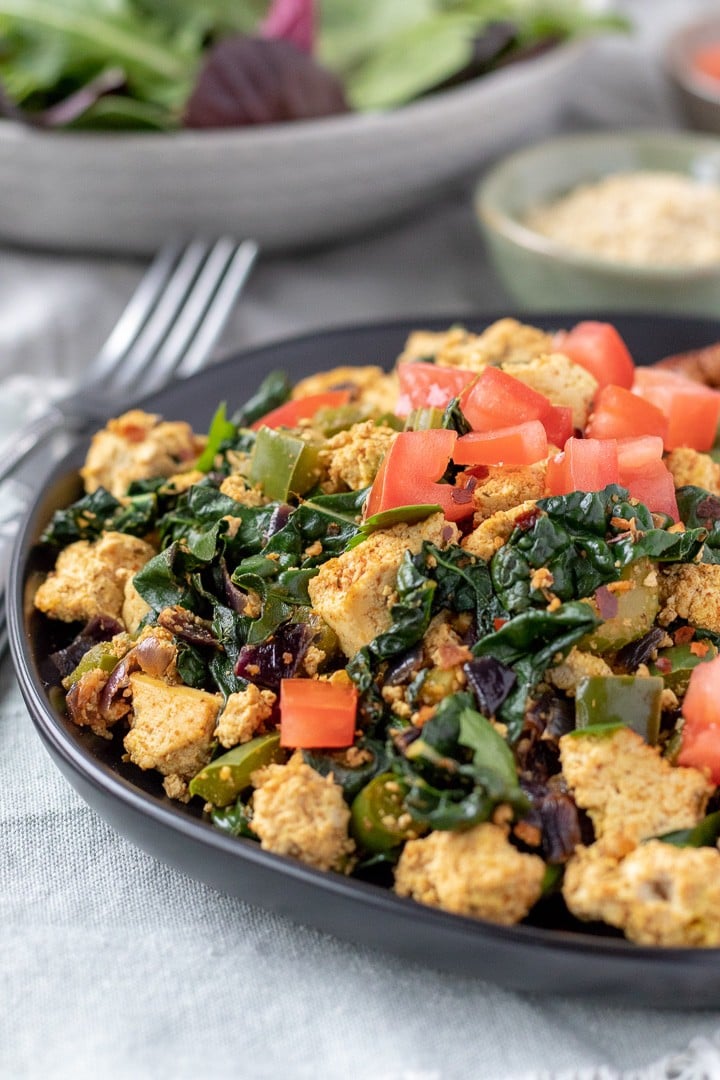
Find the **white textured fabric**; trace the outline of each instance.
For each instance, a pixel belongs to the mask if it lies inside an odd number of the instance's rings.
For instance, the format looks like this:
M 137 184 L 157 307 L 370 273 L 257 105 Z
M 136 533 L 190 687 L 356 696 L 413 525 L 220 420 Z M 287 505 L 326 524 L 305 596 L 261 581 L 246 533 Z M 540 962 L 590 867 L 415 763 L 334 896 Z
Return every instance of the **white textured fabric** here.
M 450 976 L 337 941 L 204 887 L 152 859 L 112 831 L 69 787 L 40 746 L 6 661 L 0 674 L 0 1078 L 131 1078 L 357 1078 L 361 1080 L 453 1080 L 462 1078 L 548 1080 L 696 1080 L 720 1076 L 720 1045 L 714 1035 L 720 1019 L 716 1012 L 666 1012 L 571 1000 L 511 993 L 473 979 Z M 259 265 L 223 341 L 223 351 L 319 326 L 380 317 L 509 308 L 507 298 L 487 267 L 465 190 L 444 203 L 363 242 L 298 256 L 275 258 Z M 0 251 L 0 436 L 63 377 L 77 375 L 109 330 L 142 268 L 136 263 Z M 567 128 L 672 123 L 672 114 L 654 57 L 667 26 L 699 8 L 716 6 L 677 0 L 640 0 L 628 5 L 643 24 L 643 40 L 599 45 L 564 120 Z

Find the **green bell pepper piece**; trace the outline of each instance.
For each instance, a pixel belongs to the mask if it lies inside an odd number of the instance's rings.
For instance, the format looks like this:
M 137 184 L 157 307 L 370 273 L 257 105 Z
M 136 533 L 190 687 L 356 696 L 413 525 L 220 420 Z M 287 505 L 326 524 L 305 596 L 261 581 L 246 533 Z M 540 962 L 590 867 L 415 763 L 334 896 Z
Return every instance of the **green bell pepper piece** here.
M 378 775 L 363 788 L 352 802 L 350 829 L 356 841 L 364 850 L 377 853 L 388 851 L 397 847 L 409 838 L 417 836 L 417 825 L 412 822 L 400 824 L 405 812 L 404 799 L 409 790 L 408 785 L 392 773 L 386 772 Z
M 82 676 L 91 671 L 98 669 L 108 673 L 112 671 L 118 663 L 120 658 L 118 654 L 116 645 L 111 641 L 104 641 L 91 646 L 83 656 L 74 670 L 63 681 L 64 688 L 68 690 L 78 682 Z
M 708 648 L 704 655 L 696 655 L 692 650 L 692 644 L 677 645 L 659 651 L 656 661 L 649 666 L 652 675 L 662 677 L 665 685 L 681 696 L 687 688 L 692 671 L 699 664 L 714 659 L 718 654 L 717 646 L 706 640 L 701 643 Z
M 257 435 L 251 458 L 249 478 L 252 484 L 258 484 L 269 499 L 276 501 L 286 501 L 290 494 L 303 495 L 318 482 L 320 471 L 318 466 L 320 447 L 318 443 L 306 440 L 281 429 L 261 427 Z
M 603 621 L 597 628 L 580 640 L 577 647 L 582 650 L 600 654 L 615 652 L 632 641 L 636 641 L 652 628 L 660 606 L 656 567 L 649 559 L 640 558 L 622 570 L 621 580 L 631 583 L 631 588 L 624 592 L 616 591 L 617 613 L 612 617 Z M 590 602 L 595 612 L 599 614 L 596 602 L 591 597 Z
M 372 410 L 357 404 L 347 404 L 342 406 L 330 407 L 324 407 L 318 410 L 313 418 L 312 423 L 313 428 L 321 433 L 324 437 L 329 438 L 341 431 L 346 430 L 354 425 L 370 418 Z
M 263 766 L 276 762 L 285 755 L 280 746 L 280 735 L 278 731 L 268 735 L 256 737 L 248 742 L 235 747 L 209 763 L 190 781 L 189 790 L 191 795 L 198 795 L 214 806 L 226 806 L 236 801 L 241 792 L 249 786 L 252 773 Z
M 592 729 L 600 725 L 623 724 L 633 729 L 653 746 L 657 741 L 660 727 L 661 697 L 664 686 L 661 678 L 623 675 L 619 676 L 596 676 L 584 678 L 578 683 L 575 702 L 576 728 L 581 729 Z
M 443 427 L 444 410 L 433 407 L 424 407 L 412 411 L 408 416 L 405 423 L 405 431 L 418 431 L 439 428 Z

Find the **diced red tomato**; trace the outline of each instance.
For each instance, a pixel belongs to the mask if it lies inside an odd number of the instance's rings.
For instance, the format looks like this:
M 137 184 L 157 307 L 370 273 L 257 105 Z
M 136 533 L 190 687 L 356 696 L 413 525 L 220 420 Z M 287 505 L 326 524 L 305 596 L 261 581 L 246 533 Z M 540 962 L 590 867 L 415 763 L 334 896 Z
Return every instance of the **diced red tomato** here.
M 553 407 L 546 397 L 498 368 L 488 366 L 473 384 L 462 394 L 460 403 L 462 411 L 474 431 L 486 432 L 532 420 L 542 420 Z
M 397 507 L 416 504 L 439 504 L 448 520 L 461 520 L 474 512 L 471 492 L 451 485 L 438 483 L 447 468 L 457 440 L 457 432 L 446 429 L 399 432 L 384 458 L 371 488 L 366 507 L 366 516 L 371 516 Z
M 652 512 L 666 514 L 676 522 L 680 520 L 673 477 L 663 460 L 655 460 L 638 467 L 625 466 L 619 470 L 619 483 L 629 491 L 630 495 L 642 502 Z
M 682 734 L 682 745 L 678 760 L 679 765 L 689 766 L 708 771 L 713 783 L 720 783 L 720 656 L 712 660 L 699 664 L 693 669 L 681 710 L 686 722 Z
M 562 449 L 569 438 L 573 436 L 574 429 L 572 419 L 572 408 L 561 406 L 551 406 L 551 411 L 542 419 L 549 443 Z
M 645 436 L 622 438 L 617 439 L 618 455 L 618 465 L 621 477 L 625 469 L 638 469 L 648 464 L 662 459 L 663 449 L 663 440 L 658 436 Z
M 629 389 L 633 386 L 634 366 L 631 354 L 617 329 L 609 323 L 590 321 L 579 322 L 571 331 L 560 331 L 554 336 L 553 347 L 590 372 L 595 378 L 601 387 L 612 384 Z
M 358 692 L 354 686 L 301 678 L 281 679 L 280 696 L 280 744 L 284 747 L 307 749 L 348 747 L 354 743 Z
M 657 406 L 633 393 L 626 388 L 614 385 L 606 385 L 597 394 L 585 431 L 586 437 L 603 439 L 650 435 L 660 436 L 664 441 L 668 430 L 668 421 L 665 415 Z
M 539 419 L 546 429 L 548 440 L 555 445 L 562 446 L 573 433 L 571 409 L 553 405 L 545 396 L 498 368 L 488 366 L 477 379 L 461 394 L 460 403 L 463 413 L 474 431 L 487 432 Z
M 397 415 L 406 416 L 414 409 L 430 407 L 445 408 L 452 399 L 460 394 L 477 377 L 477 373 L 465 369 L 441 366 L 436 364 L 424 362 L 410 362 L 397 364 L 397 370 L 400 388 L 400 395 L 396 410 Z
M 680 447 L 687 447 L 700 451 L 707 451 L 713 447 L 720 417 L 720 392 L 712 389 L 671 371 L 640 367 L 636 371 L 633 392 L 641 398 L 650 402 L 663 412 L 668 419 L 668 428 L 665 440 L 665 449 L 670 450 Z
M 678 756 L 678 764 L 682 766 L 690 766 L 707 773 L 714 784 L 720 784 L 720 723 L 713 723 L 705 727 L 696 727 L 692 725 L 686 725 L 683 731 L 681 751 Z M 692 672 L 701 670 L 710 664 L 701 664 Z
M 692 57 L 692 65 L 696 71 L 715 80 L 720 80 L 720 43 L 716 42 L 704 46 L 696 50 Z
M 529 465 L 547 458 L 548 441 L 545 429 L 539 420 L 531 420 L 521 424 L 485 433 L 473 432 L 459 438 L 453 452 L 453 459 L 457 464 L 472 465 L 495 465 L 520 466 Z
M 351 392 L 347 390 L 336 390 L 321 393 L 291 400 L 266 414 L 251 425 L 252 430 L 257 430 L 263 426 L 271 428 L 286 427 L 296 427 L 300 420 L 311 419 L 321 408 L 337 408 L 347 404 L 351 398 Z
M 566 443 L 564 452 L 550 459 L 548 464 L 547 485 L 551 495 L 567 494 L 574 491 L 598 491 L 610 484 L 619 482 L 617 445 L 616 440 L 583 439 L 569 438 Z

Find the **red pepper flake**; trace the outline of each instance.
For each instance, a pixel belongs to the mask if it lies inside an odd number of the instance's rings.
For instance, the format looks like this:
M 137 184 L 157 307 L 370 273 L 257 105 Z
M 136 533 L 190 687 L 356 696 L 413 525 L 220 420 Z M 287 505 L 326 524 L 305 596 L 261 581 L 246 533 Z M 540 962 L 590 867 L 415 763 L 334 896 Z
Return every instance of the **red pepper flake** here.
M 690 644 L 690 652 L 697 657 L 703 657 L 709 652 L 709 644 L 705 641 L 695 641 Z
M 535 507 L 534 507 L 525 513 L 518 516 L 515 520 L 515 526 L 523 531 L 528 531 L 533 528 L 540 516 L 540 511 Z
M 498 631 L 506 624 L 508 620 L 503 618 L 495 618 L 493 621 L 494 630 Z
M 672 665 L 671 660 L 667 657 L 658 657 L 655 663 L 655 667 L 663 674 L 669 674 L 672 670 Z
M 488 467 L 484 465 L 476 465 L 478 466 L 473 466 L 465 470 L 465 475 L 473 478 L 477 481 L 486 479 L 490 475 L 490 471 Z
M 681 645 L 688 644 L 693 638 L 696 630 L 690 626 L 684 626 L 677 629 L 673 634 L 673 640 L 676 645 Z

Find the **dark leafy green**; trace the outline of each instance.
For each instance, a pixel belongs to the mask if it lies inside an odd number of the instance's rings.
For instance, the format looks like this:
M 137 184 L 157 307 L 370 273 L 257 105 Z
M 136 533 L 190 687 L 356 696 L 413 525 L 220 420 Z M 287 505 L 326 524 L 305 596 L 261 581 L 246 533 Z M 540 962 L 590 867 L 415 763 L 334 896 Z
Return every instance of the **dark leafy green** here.
M 270 372 L 262 382 L 256 392 L 232 417 L 232 423 L 237 427 L 248 427 L 271 411 L 284 404 L 290 397 L 292 388 L 287 374 L 281 371 Z
M 497 597 L 508 612 L 516 614 L 535 606 L 547 607 L 547 589 L 534 583 L 534 571 L 546 568 L 552 576 L 551 592 L 562 601 L 590 596 L 601 585 L 619 579 L 623 567 L 643 556 L 659 562 L 688 561 L 700 553 L 707 535 L 705 527 L 689 528 L 682 532 L 669 532 L 670 518 L 660 527 L 645 506 L 631 502 L 627 490 L 611 484 L 601 492 L 577 493 L 538 500 L 539 516 L 514 531 L 509 540 L 493 557 L 491 565 L 492 582 Z
M 565 656 L 576 642 L 601 623 L 589 605 L 580 601 L 569 601 L 553 611 L 538 609 L 528 609 L 515 616 L 496 631 L 480 639 L 473 648 L 475 656 L 492 656 L 515 672 L 518 681 L 499 709 L 499 717 L 507 724 L 510 741 L 515 742 L 521 732 L 528 699 L 547 668 Z
M 69 123 L 84 127 L 166 130 L 178 127 L 205 50 L 222 36 L 255 33 L 268 9 L 268 0 L 205 0 L 201 3 L 177 0 L 0 0 L 0 79 L 5 89 L 7 114 L 49 126 Z M 626 25 L 617 17 L 590 13 L 579 0 L 528 7 L 522 0 L 454 0 L 408 0 L 392 5 L 383 0 L 332 0 L 319 13 L 319 60 L 342 77 L 355 108 L 386 108 L 400 105 L 462 74 L 469 78 L 489 70 L 496 60 L 523 55 L 524 49 L 578 34 Z M 514 28 L 509 44 L 496 52 L 481 44 L 499 20 L 513 20 Z M 484 59 L 479 68 L 475 59 L 480 50 Z
M 64 510 L 55 511 L 50 523 L 41 537 L 41 541 L 61 548 L 79 540 L 95 541 L 104 531 L 113 530 L 140 537 L 147 535 L 153 528 L 156 520 L 158 504 L 156 495 L 150 491 L 132 495 L 127 499 L 125 505 L 103 488 L 99 487 L 96 491 L 83 497 Z
M 412 742 L 398 765 L 410 787 L 405 803 L 408 811 L 418 823 L 436 829 L 450 829 L 469 826 L 488 819 L 499 802 L 507 803 L 520 813 L 527 809 L 527 801 L 520 789 L 512 751 L 490 722 L 474 709 L 471 695 L 461 692 L 444 699 L 431 719 L 423 728 L 420 737 Z
M 216 457 L 224 443 L 233 438 L 236 433 L 236 427 L 234 423 L 227 419 L 226 402 L 221 402 L 213 417 L 208 431 L 206 447 L 198 459 L 195 466 L 200 471 L 207 472 L 212 468 Z

